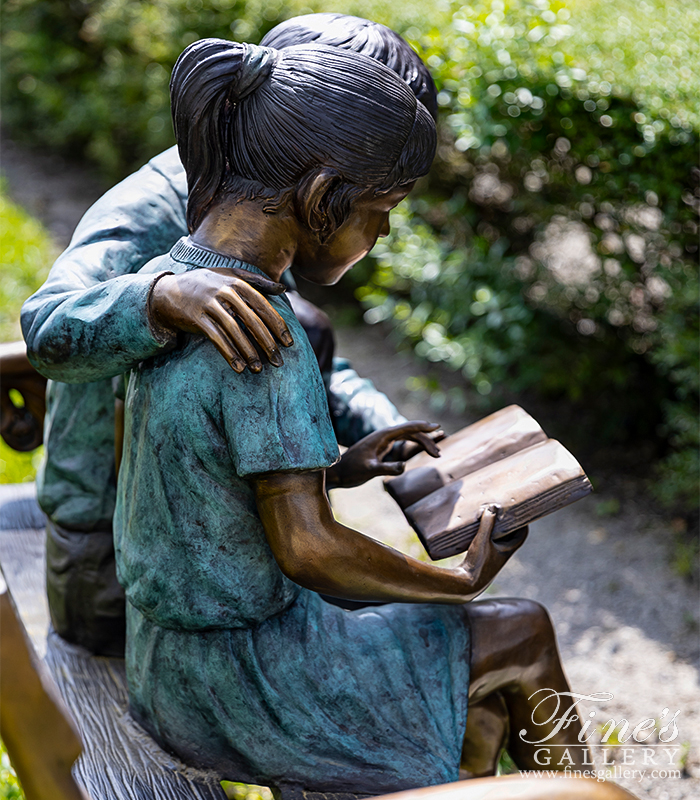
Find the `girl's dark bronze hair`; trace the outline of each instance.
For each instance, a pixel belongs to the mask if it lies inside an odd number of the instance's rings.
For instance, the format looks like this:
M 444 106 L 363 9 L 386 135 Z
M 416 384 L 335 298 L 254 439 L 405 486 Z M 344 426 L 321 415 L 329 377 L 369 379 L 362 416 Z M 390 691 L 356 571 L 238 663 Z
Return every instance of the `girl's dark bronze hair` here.
M 423 103 L 433 118 L 437 117 L 437 92 L 432 76 L 419 56 L 401 36 L 386 26 L 358 17 L 335 13 L 318 13 L 294 17 L 282 22 L 265 35 L 260 44 L 279 49 L 294 45 L 310 43 L 321 44 L 351 50 L 376 59 L 391 69 L 406 82 L 419 101 Z
M 335 176 L 324 203 L 324 222 L 316 232 L 321 241 L 345 221 L 355 198 L 369 190 L 379 194 L 412 182 L 427 172 L 435 153 L 436 135 L 433 120 L 402 79 L 377 60 L 349 51 L 321 45 L 298 45 L 279 50 L 209 38 L 190 45 L 178 59 L 171 78 L 172 115 L 180 156 L 187 175 L 189 192 L 187 216 L 189 231 L 195 230 L 214 201 L 223 193 L 243 198 L 268 198 L 270 209 L 323 170 Z

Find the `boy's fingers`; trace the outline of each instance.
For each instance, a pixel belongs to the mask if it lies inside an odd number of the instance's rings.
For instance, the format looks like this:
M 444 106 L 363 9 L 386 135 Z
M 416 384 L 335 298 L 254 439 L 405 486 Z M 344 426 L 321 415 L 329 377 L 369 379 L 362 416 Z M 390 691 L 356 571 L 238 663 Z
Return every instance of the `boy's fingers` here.
M 262 363 L 256 350 L 237 322 L 218 302 L 213 302 L 207 311 L 209 320 L 219 332 L 225 334 L 230 341 L 232 346 L 236 348 L 251 371 L 255 373 L 260 372 L 262 368 Z M 215 345 L 217 343 L 212 339 Z
M 203 318 L 200 323 L 201 330 L 214 345 L 233 370 L 239 374 L 244 371 L 246 364 L 235 347 L 228 341 L 223 336 L 215 324 L 207 318 Z
M 439 424 L 435 423 L 430 423 L 423 421 L 409 421 L 384 429 L 383 433 L 389 441 L 396 441 L 408 438 L 413 434 L 422 433 L 428 434 L 432 433 L 440 428 Z
M 288 347 L 294 344 L 293 339 L 284 320 L 278 312 L 269 304 L 267 300 L 256 291 L 245 284 L 240 284 L 237 288 L 240 296 L 262 321 L 268 329 L 283 345 Z
M 394 475 L 394 476 L 402 474 L 405 470 L 405 462 L 377 462 L 376 474 L 381 475 Z
M 265 295 L 278 295 L 285 292 L 286 288 L 283 284 L 273 281 L 265 276 L 254 273 L 238 268 L 218 268 L 211 271 L 238 278 Z
M 232 312 L 236 314 L 245 325 L 251 335 L 265 353 L 271 364 L 275 366 L 282 366 L 283 360 L 278 347 L 268 329 L 253 310 L 229 287 L 225 287 L 219 294 L 219 299 L 227 305 Z
M 430 436 L 420 432 L 418 432 L 407 436 L 406 438 L 420 446 L 423 450 L 433 457 L 437 458 L 440 454 L 440 451 L 435 442 L 430 437 Z

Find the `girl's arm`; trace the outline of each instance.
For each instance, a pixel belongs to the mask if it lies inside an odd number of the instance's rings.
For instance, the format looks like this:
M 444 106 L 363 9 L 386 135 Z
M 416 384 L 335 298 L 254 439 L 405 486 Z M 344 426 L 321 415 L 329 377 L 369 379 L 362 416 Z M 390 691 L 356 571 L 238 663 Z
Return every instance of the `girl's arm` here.
M 492 543 L 491 534 L 496 517 L 495 509 L 485 509 L 479 531 L 460 566 L 445 568 L 418 561 L 341 524 L 334 519 L 324 491 L 325 471 L 303 473 L 281 473 L 257 477 L 254 482 L 258 509 L 273 553 L 281 569 L 288 577 L 306 588 L 325 594 L 360 601 L 462 603 L 473 599 L 485 590 L 512 554 L 525 540 L 527 529 L 520 530 L 506 542 Z

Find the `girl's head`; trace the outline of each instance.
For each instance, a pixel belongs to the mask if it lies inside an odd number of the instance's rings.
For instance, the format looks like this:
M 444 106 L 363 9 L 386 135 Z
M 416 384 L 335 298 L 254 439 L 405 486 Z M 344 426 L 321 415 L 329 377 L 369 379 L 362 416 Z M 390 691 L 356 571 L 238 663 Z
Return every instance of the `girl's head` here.
M 261 41 L 262 45 L 279 49 L 294 45 L 311 43 L 322 44 L 354 51 L 375 59 L 386 65 L 402 78 L 435 120 L 437 113 L 437 93 L 433 79 L 423 61 L 404 39 L 388 27 L 362 18 L 334 13 L 319 13 L 295 17 L 281 23 L 271 30 Z
M 399 191 L 427 172 L 435 152 L 436 132 L 431 116 L 409 88 L 392 70 L 375 60 L 354 52 L 321 45 L 300 45 L 278 50 L 208 38 L 190 45 L 178 59 L 171 78 L 172 113 L 180 157 L 187 173 L 189 194 L 187 216 L 190 230 L 195 230 L 213 204 L 223 199 L 264 200 L 270 213 L 291 201 L 304 211 L 304 222 L 321 244 L 341 227 L 357 202 Z M 315 203 L 301 202 L 313 194 Z

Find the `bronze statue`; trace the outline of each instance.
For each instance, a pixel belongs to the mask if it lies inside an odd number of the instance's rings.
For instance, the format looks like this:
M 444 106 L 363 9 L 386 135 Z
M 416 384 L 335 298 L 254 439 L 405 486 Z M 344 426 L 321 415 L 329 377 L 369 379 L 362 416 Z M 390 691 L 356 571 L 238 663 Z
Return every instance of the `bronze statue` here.
M 491 535 L 497 511 L 485 508 L 478 533 L 459 568 L 443 569 L 411 559 L 335 522 L 323 488 L 337 460 L 337 449 L 316 360 L 286 300 L 275 295 L 270 299 L 296 342 L 285 353 L 285 368 L 233 376 L 213 345 L 200 336 L 186 337 L 170 352 L 145 361 L 131 373 L 126 399 L 125 446 L 115 524 L 118 573 L 127 595 L 127 669 L 133 713 L 161 743 L 184 758 L 238 779 L 332 791 L 378 792 L 438 783 L 469 775 L 492 774 L 503 743 L 521 768 L 537 768 L 533 748 L 517 735 L 536 718 L 553 745 L 569 745 L 576 764 L 586 757 L 575 724 L 557 732 L 550 709 L 531 698 L 539 688 L 568 693 L 550 621 L 541 606 L 520 600 L 472 603 L 527 537 L 524 528 L 495 543 Z M 365 56 L 317 45 L 274 49 L 207 39 L 190 46 L 177 62 L 171 83 L 174 125 L 189 188 L 187 215 L 190 236 L 143 270 L 180 276 L 207 269 L 239 268 L 277 281 L 292 262 L 296 273 L 319 283 L 334 283 L 388 231 L 388 214 L 430 167 L 437 139 L 431 115 L 392 71 Z M 378 458 L 392 439 L 433 431 L 434 426 L 416 422 L 375 441 Z M 385 604 L 350 612 L 324 601 L 319 594 Z
M 366 791 L 436 782 L 443 775 L 456 776 L 459 765 L 464 776 L 492 774 L 504 743 L 521 768 L 538 768 L 531 748 L 516 735 L 520 729 L 531 724 L 532 692 L 545 686 L 560 691 L 569 690 L 556 651 L 554 634 L 545 611 L 535 604 L 520 600 L 475 602 L 446 609 L 444 603 L 459 604 L 478 594 L 524 539 L 526 530 L 497 545 L 489 540 L 494 512 L 486 510 L 477 539 L 467 555 L 463 568 L 452 573 L 416 562 L 334 523 L 323 493 L 324 470 L 311 468 L 298 459 L 316 446 L 323 448 L 326 460 L 332 458 L 327 423 L 320 422 L 326 439 L 315 437 L 295 419 L 290 431 L 279 419 L 275 422 L 283 434 L 275 445 L 295 462 L 289 472 L 278 462 L 270 473 L 245 472 L 258 455 L 271 460 L 267 438 L 257 451 L 234 454 L 229 446 L 224 454 L 235 463 L 230 476 L 246 488 L 242 495 L 247 519 L 260 518 L 265 537 L 251 545 L 262 549 L 265 577 L 283 603 L 293 600 L 281 613 L 294 609 L 287 619 L 288 641 L 306 656 L 307 648 L 300 645 L 298 636 L 323 633 L 323 626 L 295 626 L 302 604 L 308 612 L 304 622 L 314 619 L 350 627 L 347 664 L 321 663 L 316 658 L 313 667 L 300 673 L 298 664 L 276 665 L 277 677 L 293 686 L 293 680 L 330 687 L 336 693 L 315 709 L 334 716 L 367 707 L 376 697 L 376 686 L 362 686 L 363 677 L 382 665 L 399 667 L 386 673 L 381 697 L 394 707 L 424 679 L 434 689 L 441 684 L 432 674 L 455 665 L 449 692 L 444 692 L 435 716 L 424 708 L 414 719 L 409 699 L 397 712 L 406 714 L 412 732 L 423 718 L 426 730 L 436 736 L 424 750 L 425 763 L 417 768 L 408 746 L 392 753 L 392 767 L 381 770 L 380 784 L 373 781 L 377 768 L 373 748 L 364 748 L 346 731 L 335 729 L 329 744 L 326 718 L 313 720 L 305 730 L 300 724 L 309 708 L 300 708 L 307 694 L 286 697 L 298 704 L 291 708 L 278 707 L 279 718 L 270 720 L 272 706 L 258 718 L 262 725 L 276 724 L 282 737 L 286 720 L 295 727 L 294 736 L 301 740 L 283 776 L 275 776 L 264 767 L 261 773 L 240 749 L 217 746 L 227 734 L 198 728 L 201 715 L 210 713 L 212 686 L 198 680 L 204 703 L 174 703 L 172 717 L 167 719 L 171 706 L 160 693 L 169 687 L 155 664 L 139 659 L 140 648 L 156 646 L 148 655 L 169 661 L 168 653 L 189 657 L 179 649 L 185 642 L 192 644 L 189 663 L 223 680 L 224 691 L 232 691 L 231 682 L 238 680 L 242 694 L 249 685 L 259 692 L 256 698 L 243 697 L 248 704 L 267 703 L 278 688 L 267 682 L 266 663 L 256 662 L 254 653 L 239 659 L 237 670 L 220 669 L 221 644 L 229 640 L 252 642 L 250 627 L 219 627 L 198 629 L 197 608 L 185 627 L 158 624 L 159 615 L 168 617 L 167 601 L 163 607 L 158 600 L 147 612 L 131 607 L 133 630 L 130 665 L 133 685 L 137 686 L 135 710 L 160 741 L 170 745 L 172 730 L 188 730 L 188 742 L 174 744 L 176 751 L 198 763 L 211 763 L 239 779 L 252 776 L 278 783 L 291 781 L 316 788 L 338 784 L 339 776 L 318 775 L 318 764 L 301 774 L 293 757 L 304 759 L 304 746 L 309 746 L 309 758 L 318 760 L 318 745 L 340 748 L 345 756 L 357 759 L 351 790 Z M 271 392 L 270 386 L 292 383 L 303 397 L 307 421 L 310 402 L 318 402 L 318 380 L 313 391 L 313 360 L 295 351 L 306 344 L 299 340 L 299 328 L 284 299 L 272 299 L 270 306 L 248 286 L 254 283 L 266 294 L 280 291 L 273 281 L 280 277 L 274 257 L 289 247 L 290 235 L 299 236 L 295 256 L 307 250 L 307 259 L 295 257 L 296 267 L 325 282 L 349 267 L 358 254 L 354 246 L 363 238 L 369 247 L 381 228 L 378 220 L 411 186 L 400 182 L 367 203 L 367 188 L 378 189 L 371 157 L 385 131 L 366 136 L 364 148 L 347 149 L 345 162 L 324 162 L 335 155 L 326 151 L 315 153 L 317 162 L 326 168 L 296 178 L 290 186 L 275 184 L 277 167 L 290 161 L 272 159 L 272 181 L 261 181 L 256 159 L 266 155 L 252 154 L 253 170 L 230 170 L 236 158 L 229 158 L 222 184 L 215 167 L 203 168 L 218 145 L 220 152 L 225 141 L 216 142 L 217 131 L 210 127 L 212 150 L 196 153 L 189 160 L 189 171 L 198 188 L 191 201 L 193 237 L 175 247 L 170 256 L 177 262 L 171 277 L 162 261 L 134 274 L 147 258 L 169 248 L 179 234 L 185 233 L 184 202 L 187 192 L 181 165 L 174 152 L 161 155 L 149 167 L 114 193 L 89 212 L 68 252 L 60 259 L 45 287 L 25 309 L 24 324 L 33 359 L 45 373 L 61 380 L 96 381 L 93 407 L 113 419 L 111 382 L 105 379 L 143 361 L 133 380 L 139 381 L 151 370 L 167 369 L 194 350 L 206 354 L 206 369 L 218 363 L 211 355 L 215 346 L 237 372 L 248 366 L 268 388 L 260 388 L 249 373 L 241 375 L 239 387 L 229 370 L 219 377 L 220 382 L 246 403 L 267 391 L 267 400 L 288 395 Z M 331 371 L 332 341 L 327 323 L 298 300 L 291 301 L 295 312 L 321 332 L 311 342 L 326 384 L 337 439 L 348 445 L 358 441 L 362 434 L 395 422 L 394 430 L 377 431 L 349 451 L 341 461 L 325 469 L 326 485 L 355 485 L 376 474 L 396 474 L 402 466 L 383 459 L 396 457 L 394 442 L 413 439 L 430 452 L 435 452 L 430 439 L 437 427 L 423 423 L 408 423 L 376 392 L 377 405 L 384 413 L 353 416 L 352 397 L 342 415 L 335 413 L 341 392 L 333 391 Z M 420 60 L 395 33 L 366 21 L 334 15 L 312 15 L 284 23 L 267 36 L 268 43 L 282 48 L 300 41 L 313 41 L 368 53 L 396 70 L 434 115 L 436 107 L 434 85 Z M 62 528 L 60 522 L 52 521 L 54 531 L 71 533 L 78 566 L 85 555 L 84 540 L 97 532 L 97 563 L 108 563 L 111 551 L 111 494 L 114 490 L 113 459 L 106 456 L 114 440 L 98 439 L 91 465 L 101 461 L 100 475 L 93 496 L 69 522 L 77 521 L 77 527 Z M 75 408 L 72 402 L 85 388 L 53 384 L 49 392 L 49 434 L 64 447 L 51 448 L 57 455 L 53 468 L 66 465 L 65 454 L 87 449 L 74 430 L 64 432 L 65 409 Z M 207 492 L 198 484 L 201 495 L 187 491 L 187 483 L 174 479 L 192 453 L 191 446 L 209 434 L 199 430 L 180 440 L 183 458 L 177 472 L 159 471 L 169 503 L 176 495 L 188 499 L 174 505 L 183 515 L 182 522 L 200 533 L 204 522 L 192 513 Z M 152 494 L 154 474 L 136 467 L 138 460 L 133 452 L 135 406 L 130 406 L 126 444 L 133 449 L 126 462 L 122 484 L 123 508 L 141 491 Z M 264 71 L 274 73 L 280 56 L 249 48 L 243 57 L 232 43 L 223 43 L 254 84 L 258 83 L 263 95 L 270 75 L 261 75 L 254 62 Z M 66 484 L 55 478 L 61 469 L 54 469 L 51 482 L 44 475 L 41 485 L 49 514 L 58 520 L 70 518 L 70 501 L 76 499 L 75 481 L 62 496 Z M 167 594 L 181 593 L 181 601 L 193 600 L 192 589 L 167 563 L 156 560 L 136 583 L 152 581 Z M 316 90 L 311 101 L 291 121 L 292 126 L 303 124 L 326 137 L 324 114 L 323 76 L 315 75 Z M 396 600 L 405 603 L 349 613 L 337 611 L 315 595 L 311 601 L 293 582 L 337 596 L 341 604 L 349 597 L 361 603 Z M 124 598 L 115 588 L 114 606 L 105 613 L 93 608 L 95 625 L 83 642 L 104 652 L 119 651 L 119 631 L 100 640 L 105 621 Z M 203 540 L 182 538 L 181 542 L 199 558 L 193 558 L 195 571 L 222 570 L 215 562 L 229 563 L 232 555 L 225 546 L 208 562 L 199 550 Z M 251 93 L 224 107 L 220 119 L 232 124 L 219 130 L 224 139 L 239 128 L 231 120 L 245 108 L 256 107 L 257 89 L 248 87 Z M 431 651 L 424 677 L 415 683 L 401 681 L 406 672 L 404 660 L 422 653 L 421 646 Z M 574 726 L 555 735 L 551 743 L 570 746 L 573 758 L 580 764 L 587 750 L 578 743 Z M 358 236 L 347 237 L 352 252 L 344 252 L 335 236 L 335 228 L 342 229 L 344 215 L 359 221 Z M 293 374 L 282 377 L 286 367 L 270 382 L 271 365 L 279 365 L 283 359 L 277 343 L 290 347 L 294 328 L 296 343 L 284 356 L 293 360 Z M 379 70 L 380 81 L 389 98 L 383 113 L 397 100 L 407 110 L 405 93 L 386 83 L 386 71 Z M 430 128 L 424 124 L 416 138 L 413 129 L 406 137 L 413 140 L 416 158 L 421 150 L 430 151 Z M 254 585 L 248 607 L 244 598 L 232 614 L 261 614 L 253 607 L 261 598 L 260 587 Z M 371 639 L 383 625 L 389 660 L 371 659 L 377 650 Z M 355 734 L 370 737 L 377 724 L 391 727 L 389 718 L 380 721 L 381 704 L 368 710 L 376 711 L 367 730 Z M 199 381 L 195 368 L 187 381 L 187 388 L 211 387 L 211 382 Z M 83 634 L 81 615 L 65 632 L 68 638 Z M 358 699 L 345 690 L 350 682 L 367 691 L 367 697 Z M 180 122 L 180 146 L 189 122 L 186 102 Z M 239 318 L 257 341 L 253 346 L 228 311 Z M 245 137 L 227 142 L 240 155 L 245 149 Z M 269 117 L 258 121 L 252 113 L 244 121 L 247 126 L 269 123 Z M 29 424 L 19 409 L 13 413 L 16 427 Z M 395 630 L 408 638 L 404 648 L 396 649 Z M 406 169 L 405 147 L 392 170 Z M 232 77 L 229 90 L 242 92 L 240 80 Z M 205 591 L 196 601 L 220 603 L 221 598 L 207 597 Z M 171 429 L 169 423 L 161 427 L 177 439 L 183 431 Z M 357 75 L 344 75 L 345 88 L 351 88 Z M 153 198 L 160 198 L 162 214 L 153 213 Z M 449 653 L 442 661 L 435 651 L 436 643 Z M 157 425 L 151 430 L 137 429 L 138 436 L 157 434 Z M 266 753 L 253 748 L 257 762 L 265 761 Z M 378 748 L 377 759 L 385 758 L 391 747 Z M 370 107 L 374 83 L 365 84 Z M 414 122 L 427 119 L 417 105 Z M 101 283 L 117 275 L 119 279 L 107 289 Z M 89 320 L 82 318 L 81 308 L 92 307 Z M 454 715 L 446 722 L 442 715 L 448 705 Z M 23 380 L 27 372 L 25 362 L 16 372 Z M 546 718 L 551 710 L 541 706 L 536 713 Z M 231 590 L 224 580 L 214 593 Z M 294 383 L 302 372 L 311 383 Z M 117 234 L 109 242 L 104 235 L 106 228 Z M 206 171 L 211 182 L 209 188 L 200 181 Z M 212 645 L 193 652 L 206 638 Z M 174 331 L 189 333 L 176 342 Z M 469 714 L 462 737 L 468 696 Z M 373 617 L 379 618 L 364 630 L 363 625 Z M 212 752 L 206 745 L 218 736 Z M 330 677 L 321 673 L 329 668 L 336 671 Z M 283 114 L 276 121 L 291 124 Z M 200 404 L 208 398 L 200 394 L 196 398 Z M 211 123 L 213 110 L 203 116 Z M 85 323 L 79 332 L 70 326 Z M 384 162 L 392 153 L 381 151 Z M 83 459 L 83 475 L 90 465 Z M 250 485 L 255 486 L 256 498 L 251 495 Z M 336 98 L 343 85 L 335 85 Z M 263 623 L 270 629 L 272 616 Z M 295 416 L 287 409 L 285 420 Z M 284 573 L 292 574 L 291 586 Z M 168 588 L 166 575 L 174 579 Z M 201 336 L 209 336 L 211 347 Z M 66 552 L 58 551 L 59 562 Z M 405 764 L 412 764 L 404 775 Z M 254 403 L 257 413 L 263 408 Z M 275 561 L 270 560 L 270 545 Z M 416 600 L 427 605 L 412 605 Z
M 207 335 L 235 370 L 261 370 L 261 354 L 275 365 L 283 360 L 279 346 L 292 343 L 282 321 L 262 295 L 280 290 L 264 277 L 245 272 L 200 270 L 181 277 L 182 285 L 136 274 L 146 262 L 171 248 L 188 231 L 185 216 L 188 183 L 174 146 L 111 190 L 88 211 L 41 289 L 24 304 L 22 320 L 29 358 L 41 374 L 35 372 L 19 346 L 3 353 L 2 435 L 14 446 L 29 450 L 40 442 L 46 377 L 50 378 L 47 395 L 49 411 L 45 424 L 46 457 L 37 479 L 38 501 L 48 517 L 47 558 L 49 604 L 54 627 L 66 639 L 99 654 L 122 655 L 124 644 L 124 598 L 114 573 L 112 522 L 116 489 L 115 426 L 113 377 L 172 346 L 178 331 Z M 360 379 L 345 360 L 334 358 L 333 334 L 327 316 L 294 292 L 287 294 L 318 358 L 338 441 L 348 447 L 368 434 L 406 421 L 391 402 L 367 381 Z M 436 91 L 428 70 L 408 44 L 389 28 L 362 19 L 335 14 L 314 14 L 288 20 L 267 33 L 264 43 L 278 48 L 311 41 L 354 50 L 382 61 L 403 78 L 434 116 L 437 108 Z M 375 474 L 394 474 L 411 450 L 396 444 L 385 462 L 374 466 Z M 13 386 L 25 396 L 25 408 L 14 408 L 7 390 Z M 176 301 L 185 294 L 189 301 L 184 307 Z M 283 279 L 292 286 L 290 272 Z

